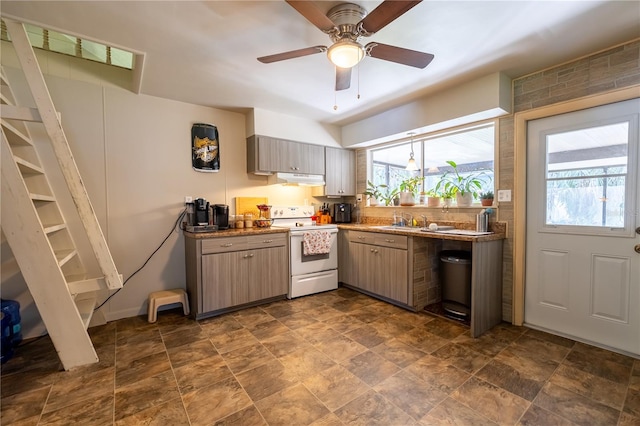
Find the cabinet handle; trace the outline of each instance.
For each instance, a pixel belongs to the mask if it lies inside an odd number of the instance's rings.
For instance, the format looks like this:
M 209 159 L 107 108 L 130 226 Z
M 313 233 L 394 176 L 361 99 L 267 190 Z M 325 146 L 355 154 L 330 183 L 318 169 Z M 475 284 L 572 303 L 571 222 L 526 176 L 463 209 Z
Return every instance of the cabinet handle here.
M 248 254 L 246 254 L 242 257 L 244 258 L 247 259 L 245 258 L 250 258 L 254 257 L 254 254 L 252 253 Z
M 227 244 L 222 244 L 221 247 L 230 247 L 234 244 L 232 243 L 225 243 Z
M 271 243 L 274 241 L 272 240 L 263 240 L 263 243 Z
M 396 242 L 395 241 L 394 239 L 385 239 L 385 242 L 392 243 Z
M 359 236 L 356 238 L 360 239 L 364 239 L 367 237 Z
M 371 252 L 375 254 L 376 253 L 378 253 L 378 250 L 376 249 L 370 249 Z

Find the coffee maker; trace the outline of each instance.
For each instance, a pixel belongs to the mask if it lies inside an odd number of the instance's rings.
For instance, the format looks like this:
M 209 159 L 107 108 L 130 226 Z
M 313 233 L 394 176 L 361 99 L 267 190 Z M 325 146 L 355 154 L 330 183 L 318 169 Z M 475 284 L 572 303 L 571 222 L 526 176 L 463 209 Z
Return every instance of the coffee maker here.
M 201 198 L 197 198 L 195 201 L 195 206 L 194 223 L 191 225 L 198 226 L 202 226 L 209 225 L 209 210 L 210 204 L 205 199 Z
M 216 225 L 218 230 L 225 230 L 229 228 L 229 206 L 222 204 L 216 204 L 212 206 L 213 216 L 213 224 Z
M 337 203 L 333 205 L 334 210 L 333 213 L 334 223 L 351 223 L 351 205 L 346 203 Z

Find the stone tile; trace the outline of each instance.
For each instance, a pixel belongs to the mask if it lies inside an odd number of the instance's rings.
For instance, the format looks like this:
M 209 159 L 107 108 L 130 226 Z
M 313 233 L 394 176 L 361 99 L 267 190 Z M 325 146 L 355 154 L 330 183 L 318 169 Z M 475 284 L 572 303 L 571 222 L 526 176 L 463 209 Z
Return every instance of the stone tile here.
M 135 414 L 119 420 L 114 424 L 117 426 L 135 426 L 139 425 L 152 426 L 162 426 L 166 425 L 177 426 L 187 426 L 190 424 L 184 407 L 180 398 L 176 398 L 165 403 L 150 407 Z
M 279 321 L 274 319 L 267 321 L 263 322 L 247 327 L 248 330 L 260 341 L 266 340 L 274 336 L 288 332 L 290 329 Z
M 163 311 L 162 314 L 157 316 L 157 326 L 162 335 L 178 332 L 187 332 L 196 329 L 201 329 L 201 328 L 197 321 L 188 316 L 184 316 L 182 308 L 177 309 L 173 309 L 169 311 Z
M 159 352 L 163 352 L 166 350 L 159 332 L 156 328 L 143 333 L 142 336 L 135 335 L 124 338 L 118 338 L 116 345 L 116 367 L 130 364 L 134 360 L 148 356 Z
M 448 362 L 458 368 L 469 373 L 473 374 L 488 363 L 491 359 L 491 358 L 474 351 L 464 346 L 453 343 L 449 343 L 433 352 L 432 355 Z
M 170 371 L 142 380 L 120 388 L 115 391 L 115 420 L 120 420 L 152 407 L 180 397 L 176 382 L 172 372 Z
M 365 323 L 352 316 L 347 314 L 342 316 L 336 317 L 329 320 L 323 321 L 327 324 L 332 328 L 341 333 L 346 334 L 365 325 Z
M 0 384 L 1 388 L 1 398 L 3 399 L 9 396 L 46 387 L 46 388 L 50 388 L 57 378 L 60 372 L 56 369 L 50 368 L 37 368 L 39 369 L 28 370 L 23 373 L 18 373 L 2 375 L 2 379 Z
M 424 425 L 449 425 L 472 426 L 495 426 L 496 424 L 476 411 L 450 397 L 448 397 L 441 403 L 430 411 L 427 415 L 423 417 L 420 423 Z
M 368 324 L 376 330 L 377 330 L 379 334 L 387 339 L 395 338 L 397 336 L 403 333 L 405 333 L 413 329 L 415 327 L 412 325 L 404 322 L 391 316 L 385 316 L 375 321 Z
M 371 386 L 375 385 L 401 370 L 397 365 L 396 365 L 371 351 L 367 351 L 343 362 L 342 365 L 359 378 L 366 383 Z
M 563 363 L 570 366 L 609 380 L 627 385 L 631 375 L 632 365 L 625 365 L 617 362 L 609 358 L 600 356 L 596 351 L 576 350 L 578 343 L 576 343 L 576 347 L 569 353 Z
M 38 424 L 43 425 L 49 425 L 56 424 L 60 425 L 73 424 L 108 425 L 112 425 L 114 420 L 113 418 L 114 408 L 114 395 L 112 393 L 95 398 L 85 399 L 81 401 L 44 414 Z
M 267 426 L 266 422 L 255 406 L 251 405 L 232 414 L 214 423 L 215 426 Z
M 277 335 L 262 342 L 263 346 L 269 350 L 274 356 L 279 358 L 300 349 L 311 347 L 311 344 L 305 340 L 295 332 L 289 331 L 289 332 Z
M 355 297 L 347 299 L 337 302 L 332 305 L 334 309 L 336 309 L 344 313 L 351 313 L 367 305 L 364 303 L 355 296 Z
M 533 358 L 548 359 L 560 363 L 565 359 L 571 348 L 566 346 L 560 345 L 549 341 L 534 337 L 532 333 L 526 333 L 516 340 L 514 344 L 510 346 L 511 350 L 529 358 Z
M 313 345 L 321 344 L 324 341 L 329 340 L 341 335 L 341 334 L 332 328 L 329 324 L 322 322 L 316 322 L 307 326 L 296 329 L 295 333 L 300 336 Z
M 318 321 L 303 312 L 298 312 L 291 315 L 278 319 L 291 330 L 295 330 L 309 325 Z
M 410 325 L 414 327 L 423 327 L 426 323 L 434 320 L 435 318 L 432 316 L 427 315 L 421 311 L 417 312 L 413 312 L 402 310 L 403 311 L 393 314 L 392 317 L 393 319 L 406 324 Z
M 282 363 L 276 359 L 272 359 L 264 364 L 236 375 L 237 379 L 252 400 L 255 402 L 294 385 L 298 383 L 298 376 L 284 367 Z
M 183 395 L 183 403 L 192 426 L 203 425 L 209 425 L 221 420 L 241 410 L 251 406 L 251 400 L 238 382 L 233 378 L 229 378 L 211 385 L 207 387 L 198 389 Z
M 336 365 L 325 370 L 306 379 L 303 383 L 307 389 L 311 391 L 329 410 L 334 411 L 370 389 L 369 386 L 341 365 Z
M 239 323 L 246 327 L 253 326 L 260 323 L 270 321 L 276 318 L 270 315 L 259 307 L 255 307 L 238 311 L 231 314 Z
M 477 338 L 472 338 L 467 332 L 458 336 L 452 340 L 455 343 L 468 348 L 489 357 L 494 357 L 503 350 L 510 344 L 510 341 L 502 336 L 494 334 L 484 334 Z
M 633 389 L 640 390 L 640 358 L 639 360 L 635 360 L 629 384 L 629 387 Z
M 492 360 L 475 375 L 477 377 L 502 388 L 529 401 L 533 400 L 544 384 L 545 380 L 537 380 L 534 376 L 528 375 L 526 371 L 517 369 L 498 360 Z
M 208 340 L 203 340 L 181 346 L 180 347 L 172 348 L 167 351 L 171 364 L 174 369 L 186 364 L 188 364 L 198 360 L 207 358 L 215 355 L 218 353 L 211 342 Z
M 305 310 L 304 313 L 313 319 L 317 321 L 328 321 L 334 318 L 344 315 L 344 313 L 330 306 L 324 305 Z
M 326 416 L 329 412 L 327 408 L 308 390 L 301 383 L 258 401 L 255 405 L 269 425 L 282 425 L 293 424 L 308 425 Z
M 318 347 L 323 353 L 336 362 L 341 362 L 346 359 L 348 359 L 367 350 L 366 347 L 343 335 L 338 335 L 322 342 Z
M 503 389 L 477 378 L 473 377 L 452 393 L 451 397 L 464 404 L 493 421 L 500 424 L 515 424 L 529 407 L 529 402 Z
M 214 335 L 218 335 L 234 331 L 243 329 L 244 327 L 237 319 L 232 316 L 228 314 L 211 318 L 204 319 L 199 322 L 200 327 L 204 330 L 208 332 L 210 336 Z
M 113 395 L 114 384 L 115 380 L 115 368 L 107 368 L 83 375 L 79 376 L 68 376 L 62 373 L 52 387 L 43 412 L 54 411 L 66 406 L 89 399 L 95 399 L 106 394 Z
M 637 426 L 640 422 L 640 417 L 638 417 L 632 416 L 624 412 L 621 413 L 618 423 L 618 426 Z
M 556 385 L 552 383 L 546 383 L 534 401 L 534 404 L 562 417 L 566 419 L 570 419 L 573 423 L 584 425 L 607 424 L 616 424 L 619 417 L 619 411 Z
M 528 329 L 524 335 L 528 337 L 532 337 L 540 340 L 571 349 L 575 345 L 575 341 L 564 337 L 555 335 L 541 331 L 532 329 Z
M 401 334 L 396 338 L 400 341 L 416 348 L 426 353 L 432 353 L 449 343 L 449 340 L 438 336 L 429 332 L 423 328 L 416 327 L 416 328 L 406 333 Z
M 217 334 L 211 335 L 210 341 L 213 343 L 218 352 L 223 353 L 229 352 L 245 346 L 247 346 L 259 343 L 258 339 L 246 328 L 226 332 L 222 334 Z
M 342 426 L 343 424 L 341 420 L 333 413 L 330 413 L 309 425 L 311 426 Z
M 163 334 L 162 337 L 164 344 L 167 349 L 170 349 L 192 343 L 209 339 L 209 333 L 198 326 L 199 327 L 191 327 L 187 329 L 178 330 L 171 333 Z
M 405 371 L 432 385 L 432 386 L 446 394 L 450 394 L 471 377 L 469 374 L 453 366 L 448 362 L 433 356 L 427 355 L 404 369 Z
M 275 358 L 262 344 L 258 343 L 252 345 L 239 348 L 230 352 L 221 354 L 224 360 L 227 364 L 230 370 L 235 374 L 252 369 L 269 361 L 275 359 Z
M 262 306 L 263 311 L 267 312 L 272 316 L 277 319 L 299 312 L 301 308 L 295 306 L 287 302 L 276 302 L 263 307 Z
M 556 426 L 572 426 L 574 423 L 544 409 L 532 404 L 519 421 L 517 425 L 526 426 L 537 426 L 541 425 Z
M 125 365 L 116 368 L 116 373 L 115 377 L 116 381 L 116 388 L 128 385 L 137 381 L 151 377 L 171 369 L 171 364 L 166 352 L 164 351 L 136 359 Z
M 575 368 L 561 364 L 550 379 L 550 383 L 560 386 L 566 389 L 604 404 L 612 408 L 620 410 L 624 403 L 627 392 L 627 386 L 622 384 L 613 382 Z
M 191 363 L 181 365 L 173 370 L 180 391 L 183 395 L 192 391 L 209 386 L 214 383 L 232 377 L 232 373 L 229 369 L 221 356 L 217 354 L 212 356 L 195 361 Z
M 394 405 L 379 394 L 373 391 L 369 391 L 334 412 L 336 415 L 344 424 L 377 425 L 385 426 L 392 425 L 410 425 L 417 424 L 410 416 Z
M 628 389 L 627 396 L 624 403 L 623 411 L 627 414 L 632 416 L 640 418 L 640 390 L 634 389 Z
M 389 339 L 389 337 L 382 335 L 379 330 L 376 329 L 370 325 L 365 325 L 361 327 L 345 333 L 346 336 L 355 341 L 368 348 L 371 348 L 380 344 Z
M 391 339 L 376 346 L 371 349 L 375 353 L 403 368 L 416 361 L 426 355 L 425 353 L 415 348 L 396 339 Z
M 414 419 L 419 420 L 423 417 L 436 405 L 447 398 L 447 394 L 433 387 L 428 383 L 404 371 L 400 372 L 388 378 L 374 387 L 375 390 Z
M 49 385 L 35 390 L 14 394 L 10 396 L 2 398 L 2 402 L 0 406 L 0 423 L 5 425 L 36 416 L 39 416 L 42 412 L 51 388 Z
M 453 339 L 458 336 L 464 333 L 469 334 L 469 329 L 450 320 L 443 319 L 438 317 L 431 321 L 425 324 L 425 330 L 435 335 L 448 340 Z
M 297 376 L 299 380 L 304 380 L 308 377 L 331 367 L 335 365 L 335 362 L 333 361 L 319 350 L 313 347 L 309 347 L 307 348 L 302 348 L 285 355 L 279 358 L 285 368 Z

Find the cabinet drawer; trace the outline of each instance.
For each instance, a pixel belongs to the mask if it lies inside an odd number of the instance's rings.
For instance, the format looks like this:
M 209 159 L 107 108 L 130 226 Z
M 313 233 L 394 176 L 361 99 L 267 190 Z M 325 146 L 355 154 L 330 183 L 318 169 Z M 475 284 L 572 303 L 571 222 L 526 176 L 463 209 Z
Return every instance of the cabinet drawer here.
M 408 238 L 407 236 L 391 234 L 379 233 L 374 234 L 374 244 L 377 245 L 387 247 L 403 249 L 407 249 L 408 245 Z
M 220 238 L 202 239 L 202 254 L 206 254 L 230 252 L 244 250 L 248 249 L 247 238 L 245 237 L 230 237 L 226 238 Z
M 249 236 L 247 239 L 248 248 L 255 249 L 282 246 L 286 245 L 287 237 L 288 234 L 284 233 L 279 233 L 277 234 L 268 234 Z
M 356 231 L 350 231 L 349 234 L 349 241 L 351 242 L 362 243 L 373 244 L 374 242 L 375 233 Z

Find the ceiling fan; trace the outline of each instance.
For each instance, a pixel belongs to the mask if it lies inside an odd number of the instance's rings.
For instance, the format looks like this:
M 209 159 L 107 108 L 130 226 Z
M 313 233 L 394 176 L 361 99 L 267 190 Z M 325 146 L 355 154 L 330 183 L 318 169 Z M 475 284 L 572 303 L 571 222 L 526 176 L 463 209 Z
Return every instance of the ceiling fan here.
M 348 3 L 339 4 L 331 9 L 326 15 L 311 1 L 302 1 L 286 0 L 286 2 L 302 15 L 310 22 L 330 37 L 333 43 L 330 47 L 322 46 L 315 46 L 257 58 L 261 63 L 270 63 L 319 53 L 326 52 L 330 61 L 336 66 L 336 81 L 335 90 L 344 90 L 350 88 L 351 74 L 351 69 L 366 56 L 393 62 L 418 68 L 425 68 L 433 59 L 435 55 L 375 42 L 371 42 L 363 46 L 360 42 L 360 38 L 371 36 L 418 4 L 421 0 L 414 1 L 386 0 L 369 13 L 359 5 Z

